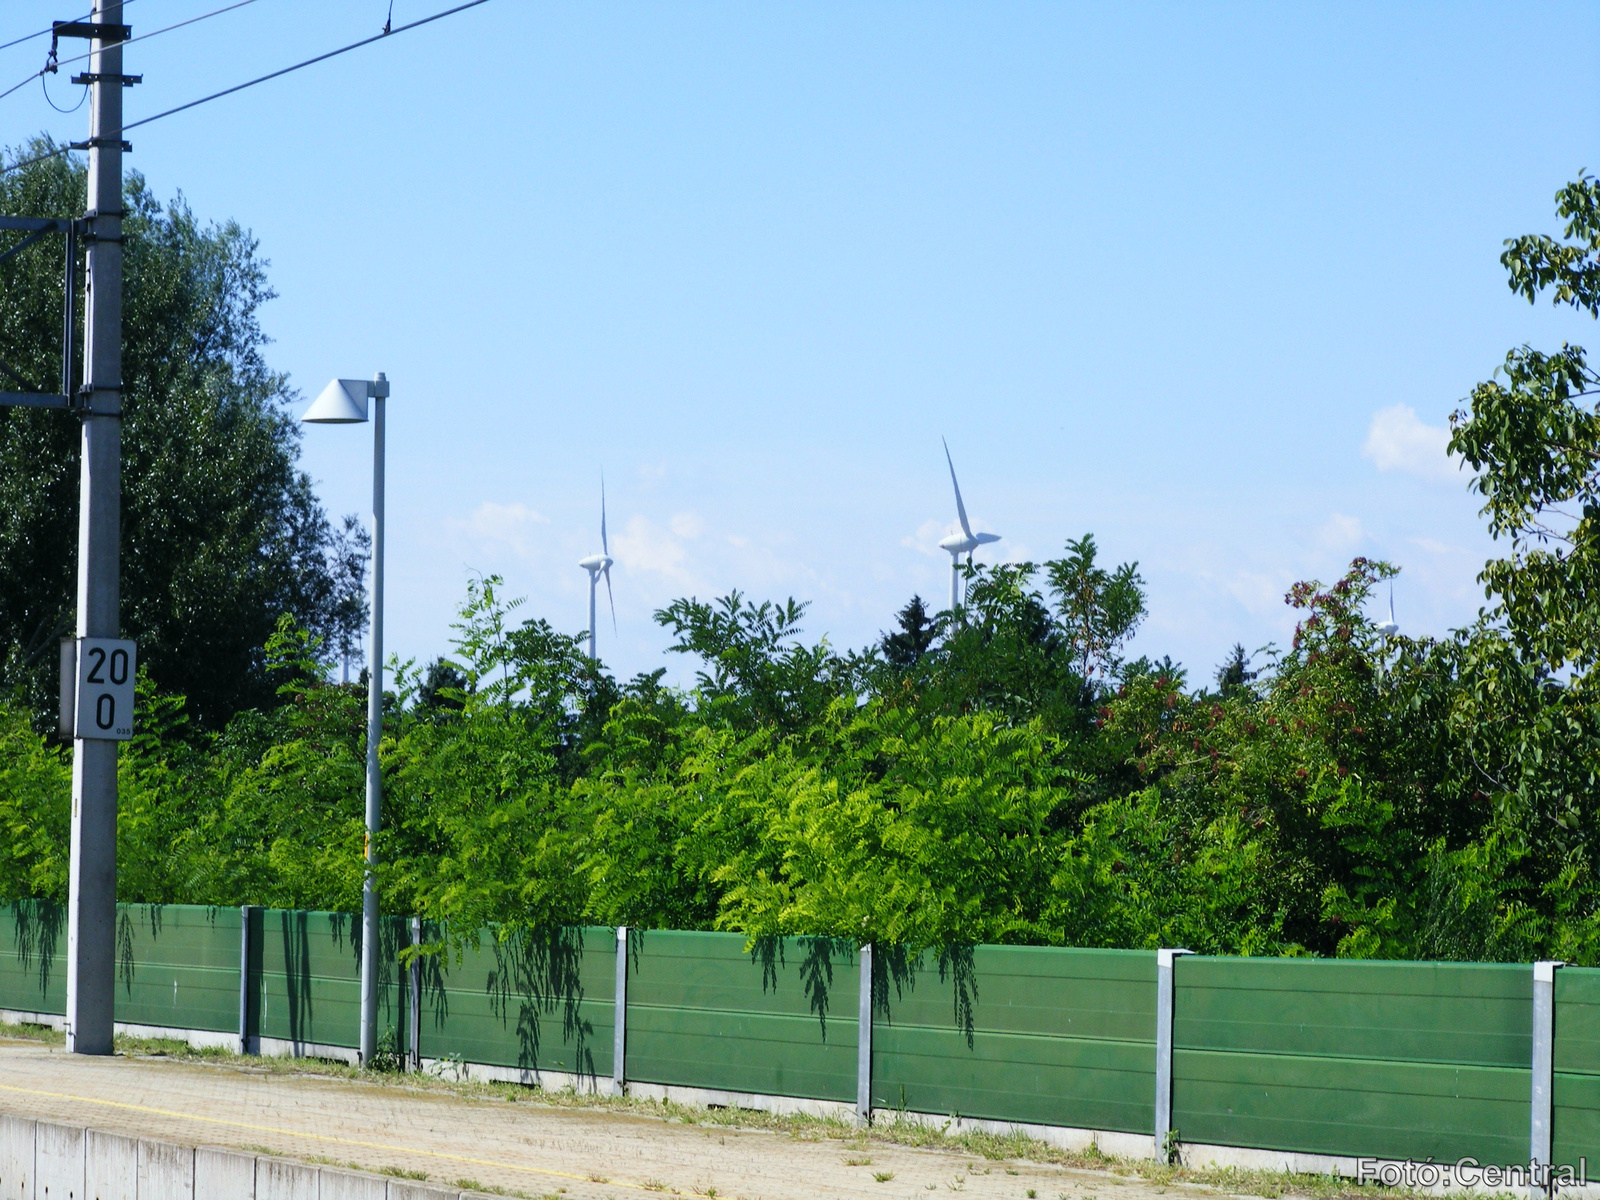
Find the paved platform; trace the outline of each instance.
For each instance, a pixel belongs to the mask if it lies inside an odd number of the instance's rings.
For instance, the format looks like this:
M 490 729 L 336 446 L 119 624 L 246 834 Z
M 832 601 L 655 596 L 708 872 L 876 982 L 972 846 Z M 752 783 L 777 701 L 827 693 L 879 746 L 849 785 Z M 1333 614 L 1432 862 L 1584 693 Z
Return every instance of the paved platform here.
M 40 1043 L 0 1039 L 0 1111 L 188 1144 L 221 1146 L 379 1171 L 423 1172 L 431 1181 L 582 1200 L 656 1194 L 774 1200 L 818 1200 L 845 1196 L 905 1200 L 953 1191 L 984 1200 L 1141 1200 L 1190 1188 L 1028 1162 L 991 1161 L 953 1152 L 800 1137 L 788 1133 L 677 1123 L 631 1113 L 465 1095 L 454 1091 L 302 1074 L 274 1073 L 238 1063 L 199 1063 L 157 1058 L 83 1058 Z M 1193 1195 L 1217 1196 L 1211 1189 L 1193 1188 Z

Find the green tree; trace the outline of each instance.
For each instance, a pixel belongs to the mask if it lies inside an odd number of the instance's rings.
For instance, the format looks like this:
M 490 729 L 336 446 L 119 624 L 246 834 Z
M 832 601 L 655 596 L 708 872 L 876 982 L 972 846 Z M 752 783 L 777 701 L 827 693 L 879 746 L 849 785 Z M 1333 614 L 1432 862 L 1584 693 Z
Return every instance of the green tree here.
M 792 733 L 814 722 L 850 685 L 848 664 L 831 650 L 825 639 L 812 646 L 801 641 L 801 622 L 808 606 L 791 598 L 781 605 L 766 600 L 757 605 L 736 591 L 708 603 L 692 598 L 678 600 L 655 613 L 656 621 L 675 636 L 670 650 L 699 657 L 703 665 L 696 673 L 698 703 L 707 717 L 743 731 L 766 727 Z
M 1503 762 L 1491 762 L 1486 777 L 1517 832 L 1507 831 L 1514 841 L 1535 840 L 1579 857 L 1591 874 L 1600 861 L 1594 834 L 1600 785 L 1600 675 L 1600 445 L 1600 380 L 1580 346 L 1566 344 L 1553 353 L 1524 346 L 1510 351 L 1495 377 L 1474 387 L 1467 407 L 1453 414 L 1451 447 L 1476 473 L 1470 485 L 1482 496 L 1491 534 L 1510 543 L 1508 555 L 1488 562 L 1479 578 L 1493 602 L 1478 634 L 1463 644 L 1478 686 L 1485 729 L 1507 729 L 1495 711 L 1514 717 Z M 1502 257 L 1511 289 L 1532 302 L 1547 292 L 1553 302 L 1600 318 L 1600 180 L 1582 175 L 1557 193 L 1557 211 L 1566 221 L 1562 240 L 1539 234 L 1509 239 Z
M 1125 563 L 1110 571 L 1097 564 L 1098 549 L 1092 534 L 1087 533 L 1080 539 L 1066 542 L 1067 557 L 1046 563 L 1051 592 L 1055 596 L 1061 625 L 1076 654 L 1078 674 L 1085 680 L 1113 680 L 1121 661 L 1118 651 L 1137 629 L 1147 612 L 1142 579 L 1137 572 L 1137 563 Z
M 125 220 L 122 618 L 125 631 L 140 641 L 140 659 L 160 689 L 187 696 L 189 712 L 202 727 L 220 728 L 235 710 L 272 701 L 263 648 L 282 614 L 288 612 L 335 650 L 360 623 L 360 580 L 367 552 L 360 528 L 332 529 L 297 463 L 298 432 L 285 407 L 294 397 L 285 378 L 267 367 L 258 310 L 272 295 L 255 239 L 234 223 L 202 226 L 181 197 L 163 206 L 136 172 L 125 184 Z M 7 647 L 0 683 L 23 692 L 41 719 L 53 706 L 55 640 L 71 629 L 75 587 L 78 430 L 75 422 L 57 412 L 11 408 L 0 412 L 0 634 Z M 35 386 L 54 385 L 61 354 L 61 251 L 46 241 L 0 264 L 0 356 Z M 85 171 L 76 160 L 59 156 L 0 177 L 0 212 L 60 217 L 83 211 Z M 54 148 L 40 140 L 29 151 Z

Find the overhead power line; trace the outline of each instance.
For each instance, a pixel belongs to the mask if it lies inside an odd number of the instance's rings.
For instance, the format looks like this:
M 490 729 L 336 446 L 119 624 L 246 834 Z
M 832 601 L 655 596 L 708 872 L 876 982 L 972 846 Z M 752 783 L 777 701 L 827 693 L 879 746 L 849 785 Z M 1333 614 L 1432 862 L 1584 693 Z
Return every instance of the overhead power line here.
M 54 29 L 54 25 L 51 27 L 14 39 L 0 45 L 0 51 L 51 33 Z M 91 12 L 74 19 L 78 21 L 87 21 L 95 14 Z M 124 0 L 124 7 L 136 1 L 134 0 Z
M 255 2 L 255 0 L 237 0 L 237 2 L 147 33 L 134 36 L 125 41 L 108 43 L 109 46 L 123 46 L 155 37 L 163 34 L 228 12 Z M 95 52 L 89 51 L 61 61 L 57 65 L 65 65 L 87 59 Z M 124 0 L 125 7 L 130 0 Z
M 124 125 L 117 135 L 126 133 L 134 129 L 321 62 L 483 4 L 489 0 L 469 0 L 467 2 L 319 55 L 175 107 Z M 74 148 L 69 144 L 47 153 L 11 164 L 0 170 L 0 174 L 7 174 L 39 162 L 64 155 Z
M 123 41 L 107 43 L 107 48 L 122 46 L 155 37 L 171 31 L 233 10 L 255 2 L 255 0 L 237 0 L 237 2 L 212 11 Z M 41 78 L 47 73 L 54 73 L 56 68 L 89 58 L 96 52 L 92 50 L 63 60 L 50 59 L 46 66 L 0 94 L 0 99 L 7 97 L 36 78 Z M 135 0 L 124 0 L 125 7 Z

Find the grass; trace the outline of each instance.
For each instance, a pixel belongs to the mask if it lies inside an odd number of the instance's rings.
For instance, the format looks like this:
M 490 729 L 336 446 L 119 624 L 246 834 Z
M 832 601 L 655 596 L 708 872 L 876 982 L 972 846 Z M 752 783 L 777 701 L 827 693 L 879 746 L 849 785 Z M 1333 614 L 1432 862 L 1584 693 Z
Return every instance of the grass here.
M 378 1173 L 383 1175 L 417 1181 L 425 1181 L 429 1179 L 429 1174 L 424 1171 L 407 1169 L 394 1166 L 385 1166 L 378 1169 Z
M 64 1045 L 65 1041 L 64 1031 L 53 1029 L 47 1026 L 28 1024 L 17 1024 L 0 1021 L 0 1038 L 33 1041 L 56 1045 Z
M 155 1057 L 213 1065 L 255 1074 L 335 1078 L 475 1100 L 542 1104 L 559 1108 L 622 1112 L 689 1126 L 769 1131 L 803 1141 L 840 1143 L 856 1153 L 845 1165 L 869 1165 L 872 1146 L 891 1146 L 962 1153 L 993 1162 L 1023 1160 L 1143 1180 L 1158 1186 L 1195 1183 L 1233 1194 L 1275 1198 L 1294 1195 L 1315 1200 L 1398 1198 L 1410 1195 L 1406 1190 L 1359 1184 L 1348 1178 L 1227 1167 L 1190 1167 L 1108 1156 L 1092 1145 L 1082 1150 L 1065 1150 L 1020 1133 L 998 1133 L 937 1127 L 895 1118 L 864 1129 L 839 1119 L 796 1114 L 784 1115 L 734 1107 L 707 1109 L 663 1101 L 564 1091 L 546 1091 L 518 1084 L 447 1080 L 434 1075 L 369 1071 L 336 1060 L 240 1056 L 224 1048 L 195 1048 L 178 1039 L 117 1037 L 115 1051 L 133 1057 Z M 0 1024 L 0 1037 L 63 1045 L 64 1035 L 45 1026 Z M 459 1180 L 454 1185 L 470 1190 L 520 1195 Z

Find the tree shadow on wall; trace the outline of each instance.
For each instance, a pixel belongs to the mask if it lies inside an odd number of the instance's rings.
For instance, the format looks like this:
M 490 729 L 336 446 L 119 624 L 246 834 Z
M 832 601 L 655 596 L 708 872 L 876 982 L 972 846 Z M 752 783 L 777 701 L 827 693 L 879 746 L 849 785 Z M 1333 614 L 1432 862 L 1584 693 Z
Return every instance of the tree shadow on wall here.
M 20 965 L 24 972 L 35 972 L 41 1001 L 45 998 L 52 981 L 55 958 L 65 935 L 68 914 L 65 907 L 46 900 L 16 900 L 9 903 Z
M 583 986 L 584 929 L 576 927 L 558 927 L 546 929 L 509 931 L 492 942 L 495 966 L 486 982 L 493 1013 L 504 1023 L 509 1024 L 515 1007 L 519 1067 L 539 1070 L 543 1045 L 543 1019 L 561 1015 L 562 1042 L 573 1045 L 573 1072 L 592 1077 L 595 1073 L 592 1048 L 593 1024 L 582 1016 Z
M 295 910 L 278 910 L 284 965 L 289 1037 L 296 1055 L 304 1054 L 304 1045 L 311 1040 L 308 1035 L 312 1012 L 311 953 L 307 912 Z M 342 935 L 342 923 L 335 925 L 336 939 Z
M 818 1019 L 823 1041 L 827 1040 L 827 1022 L 836 959 L 846 969 L 853 968 L 856 961 L 856 946 L 846 939 L 810 936 L 791 938 L 765 936 L 754 939 L 750 952 L 752 962 L 761 965 L 763 994 L 777 991 L 780 971 L 788 968 L 787 960 L 788 944 L 795 943 L 800 952 L 798 969 L 810 1009 Z
M 913 954 L 901 948 L 874 946 L 873 995 L 873 1010 L 888 1023 L 893 1024 L 893 1004 L 915 992 L 919 976 L 935 970 L 940 984 L 949 984 L 952 996 L 952 1018 L 965 1037 L 969 1050 L 974 1046 L 975 1014 L 979 998 L 979 988 L 975 964 L 974 945 L 949 946 Z

